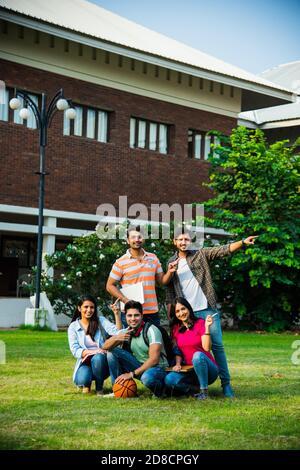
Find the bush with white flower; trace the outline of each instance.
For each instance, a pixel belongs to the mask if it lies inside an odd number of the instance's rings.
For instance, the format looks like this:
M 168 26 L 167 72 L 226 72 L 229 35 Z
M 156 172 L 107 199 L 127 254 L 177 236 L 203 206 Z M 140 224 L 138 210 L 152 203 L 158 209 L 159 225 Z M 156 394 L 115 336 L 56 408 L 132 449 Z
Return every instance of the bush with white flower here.
M 106 282 L 114 262 L 125 253 L 128 247 L 124 239 L 115 239 L 111 240 L 107 239 L 99 240 L 97 233 L 90 235 L 77 238 L 62 251 L 58 251 L 51 255 L 46 257 L 46 261 L 49 268 L 53 268 L 54 272 L 54 277 L 53 279 L 43 272 L 42 277 L 42 291 L 45 291 L 53 306 L 56 314 L 63 313 L 71 317 L 75 311 L 78 300 L 81 294 L 89 293 L 95 296 L 98 300 L 98 304 L 105 315 L 110 315 L 111 311 L 108 306 L 111 302 L 111 297 L 107 292 L 105 288 Z M 159 240 L 150 240 L 145 243 L 145 250 L 156 254 L 160 260 L 165 270 L 167 260 L 172 254 L 173 250 L 171 240 L 165 244 L 161 244 Z M 162 308 L 165 294 L 164 289 L 157 287 L 158 297 Z M 34 275 L 33 280 L 29 287 L 31 293 L 35 292 Z

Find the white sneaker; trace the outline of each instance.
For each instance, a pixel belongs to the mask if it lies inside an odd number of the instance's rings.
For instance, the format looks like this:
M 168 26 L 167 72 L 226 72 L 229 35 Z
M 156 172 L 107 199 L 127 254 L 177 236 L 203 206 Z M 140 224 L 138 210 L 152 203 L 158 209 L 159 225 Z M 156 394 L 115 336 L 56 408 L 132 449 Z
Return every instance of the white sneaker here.
M 111 398 L 115 397 L 114 393 L 113 392 L 111 393 L 100 395 L 104 398 Z

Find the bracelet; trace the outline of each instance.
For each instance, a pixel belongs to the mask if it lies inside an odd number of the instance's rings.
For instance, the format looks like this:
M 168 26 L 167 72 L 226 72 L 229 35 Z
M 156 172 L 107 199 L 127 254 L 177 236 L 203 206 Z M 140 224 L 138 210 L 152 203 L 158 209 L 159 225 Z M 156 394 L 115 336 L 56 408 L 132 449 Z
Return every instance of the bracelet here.
M 210 335 L 210 333 L 206 333 L 203 335 Z
M 135 378 L 136 376 L 135 371 L 131 371 L 132 375 L 132 378 Z

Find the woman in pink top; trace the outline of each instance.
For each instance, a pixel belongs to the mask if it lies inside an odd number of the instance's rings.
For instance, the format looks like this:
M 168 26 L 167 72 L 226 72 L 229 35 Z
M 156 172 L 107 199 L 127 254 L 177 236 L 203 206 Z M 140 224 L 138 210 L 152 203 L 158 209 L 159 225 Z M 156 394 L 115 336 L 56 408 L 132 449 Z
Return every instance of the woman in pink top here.
M 176 364 L 171 372 L 166 376 L 165 381 L 166 386 L 172 390 L 176 390 L 188 395 L 191 391 L 190 385 L 198 384 L 200 389 L 195 397 L 202 400 L 208 398 L 208 385 L 213 383 L 217 378 L 219 374 L 219 368 L 210 351 L 211 347 L 210 328 L 213 323 L 213 317 L 208 315 L 206 320 L 196 318 L 194 314 L 191 306 L 186 299 L 179 297 L 171 307 L 170 316 L 170 324 L 172 337 L 182 355 L 176 355 Z M 190 370 L 183 372 L 183 365 L 189 365 L 194 366 Z

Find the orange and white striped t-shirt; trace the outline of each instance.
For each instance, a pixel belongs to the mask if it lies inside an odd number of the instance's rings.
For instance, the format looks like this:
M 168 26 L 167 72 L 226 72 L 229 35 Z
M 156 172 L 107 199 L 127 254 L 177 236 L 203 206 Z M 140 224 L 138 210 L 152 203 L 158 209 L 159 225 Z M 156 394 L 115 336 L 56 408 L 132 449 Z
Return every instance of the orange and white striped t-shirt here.
M 143 314 L 152 314 L 158 312 L 158 305 L 155 288 L 155 275 L 163 272 L 163 271 L 159 260 L 155 254 L 144 252 L 143 258 L 138 259 L 133 257 L 128 249 L 127 252 L 115 262 L 110 273 L 110 277 L 120 282 L 122 287 L 142 282 L 144 291 L 144 295 Z

